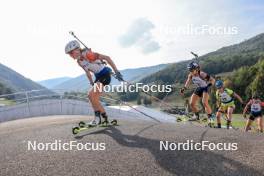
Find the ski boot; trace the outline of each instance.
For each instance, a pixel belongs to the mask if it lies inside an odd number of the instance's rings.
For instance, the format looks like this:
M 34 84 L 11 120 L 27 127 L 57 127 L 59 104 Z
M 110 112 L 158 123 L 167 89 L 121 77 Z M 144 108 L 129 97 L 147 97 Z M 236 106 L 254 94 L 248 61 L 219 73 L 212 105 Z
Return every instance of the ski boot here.
M 218 123 L 216 127 L 217 128 L 221 128 L 221 123 Z
M 227 120 L 226 127 L 228 129 L 229 129 L 231 125 L 231 121 L 229 120 Z
M 199 113 L 195 113 L 192 118 L 189 119 L 189 121 L 200 121 Z
M 208 125 L 210 128 L 214 128 L 214 120 L 211 118 L 209 118 L 208 122 L 209 120 Z
M 95 112 L 95 116 L 94 120 L 91 121 L 87 123 L 83 122 L 85 121 L 80 121 L 79 123 L 79 127 L 82 128 L 89 127 L 93 127 L 101 124 L 101 119 L 100 112 L 98 111 Z
M 102 123 L 100 124 L 104 127 L 106 127 L 110 125 L 115 125 L 113 126 L 117 125 L 117 120 L 115 119 L 111 120 L 109 125 L 108 115 L 107 117 L 106 113 L 102 113 L 101 115 L 103 119 Z
M 103 125 L 107 126 L 109 124 L 108 117 L 105 112 L 101 114 L 101 115 L 103 119 L 101 123 Z
M 215 115 L 213 114 L 209 115 L 208 114 L 208 119 L 209 123 L 208 121 L 208 125 L 210 128 L 214 128 L 214 123 Z

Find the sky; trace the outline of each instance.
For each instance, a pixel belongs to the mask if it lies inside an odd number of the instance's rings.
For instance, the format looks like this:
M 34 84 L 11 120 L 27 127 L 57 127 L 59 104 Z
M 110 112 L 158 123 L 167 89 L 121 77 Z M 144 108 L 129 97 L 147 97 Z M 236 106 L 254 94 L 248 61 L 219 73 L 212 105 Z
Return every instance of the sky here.
M 59 1 L 51 0 L 26 0 L 22 1 L 16 0 L 10 0 L 1 2 L 0 11 L 0 19 L 1 23 L 0 32 L 0 63 L 9 67 L 28 78 L 37 81 L 64 76 L 75 77 L 83 74 L 83 70 L 68 56 L 64 52 L 65 44 L 74 39 L 68 32 L 73 31 L 90 48 L 94 51 L 111 57 L 119 69 L 142 67 L 166 63 L 171 63 L 192 58 L 190 50 L 202 55 L 214 51 L 222 47 L 238 43 L 256 35 L 264 32 L 264 2 L 260 0 L 238 0 L 234 1 L 226 0 L 213 1 L 209 0 L 130 0 L 70 0 Z

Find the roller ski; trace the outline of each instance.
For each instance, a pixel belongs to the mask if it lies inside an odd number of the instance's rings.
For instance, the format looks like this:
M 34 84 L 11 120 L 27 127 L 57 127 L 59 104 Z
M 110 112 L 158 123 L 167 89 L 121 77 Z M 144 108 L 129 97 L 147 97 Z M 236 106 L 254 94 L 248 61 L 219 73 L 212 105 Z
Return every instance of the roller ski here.
M 206 127 L 214 128 L 215 127 L 214 123 L 214 119 L 211 119 L 211 117 L 208 121 L 208 125 L 207 123 Z
M 213 113 L 209 119 L 208 117 L 208 125 L 207 123 L 206 127 L 215 128 L 215 124 L 214 119 L 215 121 L 215 116 Z
M 215 116 L 213 113 L 210 117 L 206 117 L 200 118 L 199 116 L 195 115 L 187 121 L 191 122 L 195 122 L 201 124 L 203 125 L 201 126 L 207 127 L 214 128 L 215 124 L 214 122 Z
M 75 127 L 72 128 L 72 133 L 75 135 L 83 131 L 84 131 L 94 128 L 100 127 L 104 127 L 117 126 L 118 124 L 117 125 L 117 120 L 116 119 L 112 120 L 110 123 L 106 123 L 96 124 L 97 125 L 89 123 L 88 124 L 84 122 L 83 121 L 79 122 L 79 126 Z
M 192 121 L 191 122 L 195 121 L 200 122 L 200 118 L 199 113 L 194 113 L 193 116 L 189 116 L 189 117 L 188 121 Z
M 75 135 L 83 131 L 85 131 L 93 128 L 104 127 L 117 126 L 118 124 L 117 125 L 117 120 L 115 119 L 111 120 L 109 123 L 108 118 L 106 115 L 102 114 L 103 119 L 102 121 L 100 116 L 96 116 L 95 119 L 88 123 L 83 122 L 85 121 L 80 121 L 78 125 L 78 126 L 72 128 L 72 133 Z
M 199 113 L 193 113 L 195 114 L 191 117 L 189 117 L 188 121 L 192 122 L 196 122 L 200 123 L 205 122 L 203 123 L 207 122 L 207 118 L 202 118 L 201 120 Z

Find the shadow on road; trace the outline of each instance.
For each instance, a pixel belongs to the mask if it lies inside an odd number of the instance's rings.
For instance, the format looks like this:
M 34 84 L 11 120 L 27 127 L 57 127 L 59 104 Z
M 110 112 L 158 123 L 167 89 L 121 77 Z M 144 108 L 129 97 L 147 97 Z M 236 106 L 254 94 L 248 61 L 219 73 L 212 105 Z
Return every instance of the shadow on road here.
M 109 136 L 115 140 L 119 144 L 126 147 L 145 149 L 149 151 L 155 158 L 158 165 L 169 172 L 173 174 L 180 175 L 227 175 L 237 176 L 246 175 L 252 175 L 256 176 L 259 175 L 263 175 L 262 173 L 237 161 L 231 159 L 216 153 L 208 151 L 182 151 L 174 150 L 176 151 L 167 150 L 169 151 L 160 150 L 160 141 L 158 140 L 150 139 L 136 135 L 131 135 L 123 134 L 119 129 L 112 127 L 88 134 L 86 135 L 97 134 L 104 134 Z M 200 141 L 202 141 L 207 131 L 206 129 L 200 137 Z M 171 142 L 177 142 L 176 140 Z M 81 137 L 86 136 L 85 134 Z M 146 128 L 153 127 L 151 126 Z

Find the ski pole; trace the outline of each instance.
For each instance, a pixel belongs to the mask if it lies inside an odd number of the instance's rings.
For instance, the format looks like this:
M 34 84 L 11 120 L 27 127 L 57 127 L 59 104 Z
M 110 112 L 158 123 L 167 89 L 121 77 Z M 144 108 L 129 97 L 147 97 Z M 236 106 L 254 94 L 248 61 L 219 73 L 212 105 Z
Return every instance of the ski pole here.
M 191 51 L 190 53 L 194 56 L 198 63 L 199 63 L 199 61 L 198 56 L 199 58 L 198 54 L 195 53 Z
M 108 98 L 104 97 L 101 97 L 107 99 L 114 100 L 121 103 L 122 104 L 126 105 L 132 109 L 144 115 L 145 116 L 146 116 L 159 123 L 160 123 L 162 122 L 152 116 L 147 114 L 148 113 L 143 112 L 139 110 L 134 107 L 132 107 L 134 106 L 124 101 L 113 98 L 111 95 L 107 94 L 105 95 L 109 97 Z
M 89 50 L 91 48 L 89 48 L 76 36 L 73 31 L 69 31 L 70 36 L 71 35 L 78 41 L 87 49 Z M 101 64 L 107 65 L 106 64 L 106 62 L 102 60 L 101 59 Z
M 158 101 L 161 103 L 162 103 L 171 108 L 175 108 L 175 107 L 165 102 L 163 101 L 165 100 L 162 100 L 154 96 L 147 92 L 141 91 L 143 93 Z M 123 79 L 122 81 L 130 85 L 131 85 L 131 83 Z M 114 77 L 116 76 L 114 75 L 113 75 Z
M 79 38 L 75 35 L 73 31 L 68 32 L 71 34 L 69 35 L 71 35 L 82 44 L 85 48 L 89 49 Z

